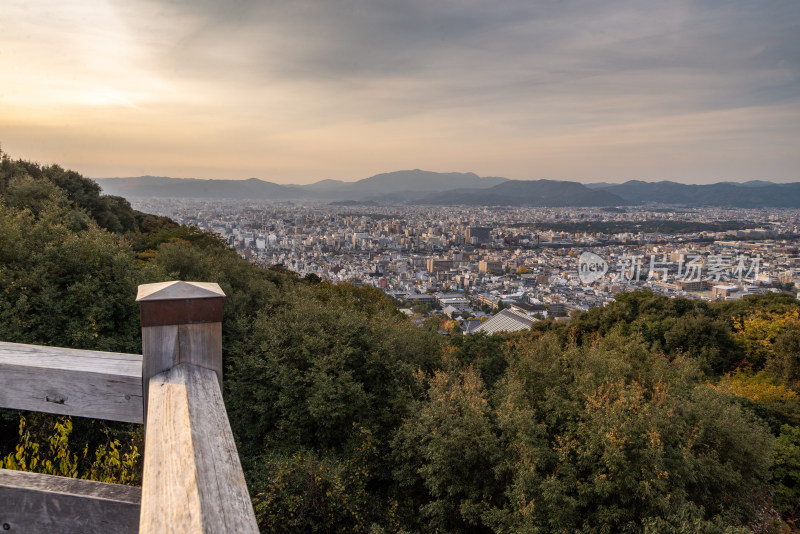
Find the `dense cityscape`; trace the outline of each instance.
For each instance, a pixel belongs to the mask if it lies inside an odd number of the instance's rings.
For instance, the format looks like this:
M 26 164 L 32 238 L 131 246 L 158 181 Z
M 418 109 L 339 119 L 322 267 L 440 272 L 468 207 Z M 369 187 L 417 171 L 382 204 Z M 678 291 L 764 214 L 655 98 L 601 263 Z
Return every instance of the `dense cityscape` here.
M 800 261 L 796 237 L 800 231 L 800 211 L 785 209 L 698 209 L 669 206 L 610 208 L 492 208 L 341 205 L 150 199 L 134 201 L 134 208 L 171 217 L 178 222 L 214 232 L 251 262 L 267 266 L 279 264 L 299 275 L 377 287 L 398 300 L 406 313 L 424 316 L 434 310 L 457 320 L 463 331 L 528 328 L 533 321 L 548 317 L 567 318 L 570 312 L 610 303 L 618 292 L 645 289 L 663 295 L 707 299 L 737 299 L 749 294 L 800 288 Z M 485 321 L 505 308 L 503 320 Z

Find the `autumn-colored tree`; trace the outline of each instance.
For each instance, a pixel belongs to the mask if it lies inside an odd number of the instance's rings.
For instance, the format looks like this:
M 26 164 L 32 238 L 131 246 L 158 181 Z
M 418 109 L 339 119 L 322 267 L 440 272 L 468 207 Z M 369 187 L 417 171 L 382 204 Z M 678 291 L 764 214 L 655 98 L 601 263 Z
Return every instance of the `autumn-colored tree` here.
M 20 441 L 14 452 L 1 459 L 0 466 L 5 469 L 18 470 L 111 483 L 134 485 L 141 485 L 141 474 L 140 455 L 134 439 L 123 448 L 119 440 L 107 438 L 106 443 L 100 444 L 91 456 L 88 443 L 80 456 L 71 450 L 69 437 L 73 430 L 72 420 L 68 417 L 58 417 L 45 444 L 40 443 L 32 437 L 25 418 L 21 416 L 19 426 Z
M 749 366 L 754 369 L 762 369 L 767 361 L 774 357 L 774 344 L 789 328 L 796 329 L 800 328 L 800 310 L 795 309 L 781 313 L 758 313 L 741 318 L 733 317 L 733 324 L 736 342 L 743 346 Z

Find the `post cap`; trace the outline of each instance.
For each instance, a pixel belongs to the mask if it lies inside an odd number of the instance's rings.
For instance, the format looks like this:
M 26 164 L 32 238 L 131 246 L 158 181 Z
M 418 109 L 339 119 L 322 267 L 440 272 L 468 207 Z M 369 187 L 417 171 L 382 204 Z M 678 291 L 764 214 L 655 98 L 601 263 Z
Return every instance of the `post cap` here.
M 136 302 L 143 302 L 161 300 L 176 300 L 206 298 L 218 298 L 226 296 L 217 283 L 195 282 L 176 281 L 138 285 Z
M 139 285 L 136 301 L 140 303 L 140 318 L 142 327 L 222 322 L 223 313 L 223 299 L 225 295 L 217 283 L 173 281 L 169 282 Z

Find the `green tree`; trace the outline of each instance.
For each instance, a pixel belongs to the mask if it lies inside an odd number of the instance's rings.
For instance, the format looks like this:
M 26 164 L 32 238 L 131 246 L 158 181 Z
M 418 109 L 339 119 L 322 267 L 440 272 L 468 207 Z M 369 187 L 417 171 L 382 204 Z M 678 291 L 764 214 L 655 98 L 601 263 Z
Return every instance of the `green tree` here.
M 134 352 L 141 351 L 137 324 L 138 311 L 133 300 L 137 284 L 163 276 L 156 268 L 139 268 L 129 247 L 119 238 L 100 229 L 89 221 L 86 230 L 76 233 L 70 226 L 72 212 L 51 202 L 36 216 L 28 210 L 15 210 L 0 205 L 0 323 L 0 338 L 8 341 L 51 344 L 58 346 Z
M 796 523 L 800 518 L 800 427 L 785 425 L 781 428 L 780 434 L 775 441 L 775 463 L 773 467 L 773 474 L 775 481 L 774 500 L 776 508 Z
M 401 485 L 416 490 L 417 504 L 426 529 L 443 532 L 466 532 L 482 530 L 483 517 L 495 504 L 494 500 L 500 495 L 499 486 L 493 468 L 499 461 L 501 453 L 500 441 L 493 430 L 492 411 L 478 374 L 469 367 L 461 371 L 437 371 L 429 379 L 430 384 L 426 397 L 398 433 L 394 443 L 398 466 L 395 473 Z
M 353 448 L 345 461 L 329 456 L 319 456 L 308 451 L 297 452 L 292 454 L 273 453 L 254 461 L 258 466 L 247 471 L 252 475 L 248 483 L 254 496 L 253 501 L 255 513 L 261 530 L 271 532 L 368 532 L 373 525 L 381 524 L 395 531 L 398 523 L 390 515 L 382 516 L 380 508 L 369 494 L 367 486 L 369 479 L 368 465 L 377 452 L 375 441 L 371 433 L 357 424 L 353 430 Z

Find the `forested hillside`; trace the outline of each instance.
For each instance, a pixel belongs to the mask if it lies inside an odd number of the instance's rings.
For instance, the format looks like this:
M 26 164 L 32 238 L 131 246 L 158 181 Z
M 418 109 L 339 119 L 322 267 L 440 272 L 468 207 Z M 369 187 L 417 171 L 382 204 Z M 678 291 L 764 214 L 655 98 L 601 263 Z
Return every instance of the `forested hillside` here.
M 381 291 L 299 278 L 279 267 L 264 270 L 246 262 L 211 235 L 133 210 L 123 198 L 102 196 L 97 185 L 75 173 L 3 157 L 0 168 L 0 340 L 126 352 L 140 352 L 139 316 L 134 300 L 137 284 L 177 279 L 218 282 L 227 295 L 223 323 L 224 397 L 259 522 L 264 532 L 791 532 L 800 514 L 800 303 L 790 295 L 770 295 L 715 305 L 642 293 L 622 294 L 614 304 L 574 316 L 570 324 L 536 323 L 531 331 L 500 336 L 440 337 L 438 319 L 416 327 Z M 50 472 L 128 483 L 137 482 L 141 435 L 138 427 L 4 410 L 0 419 L 0 462 L 7 467 L 44 470 L 49 458 Z

